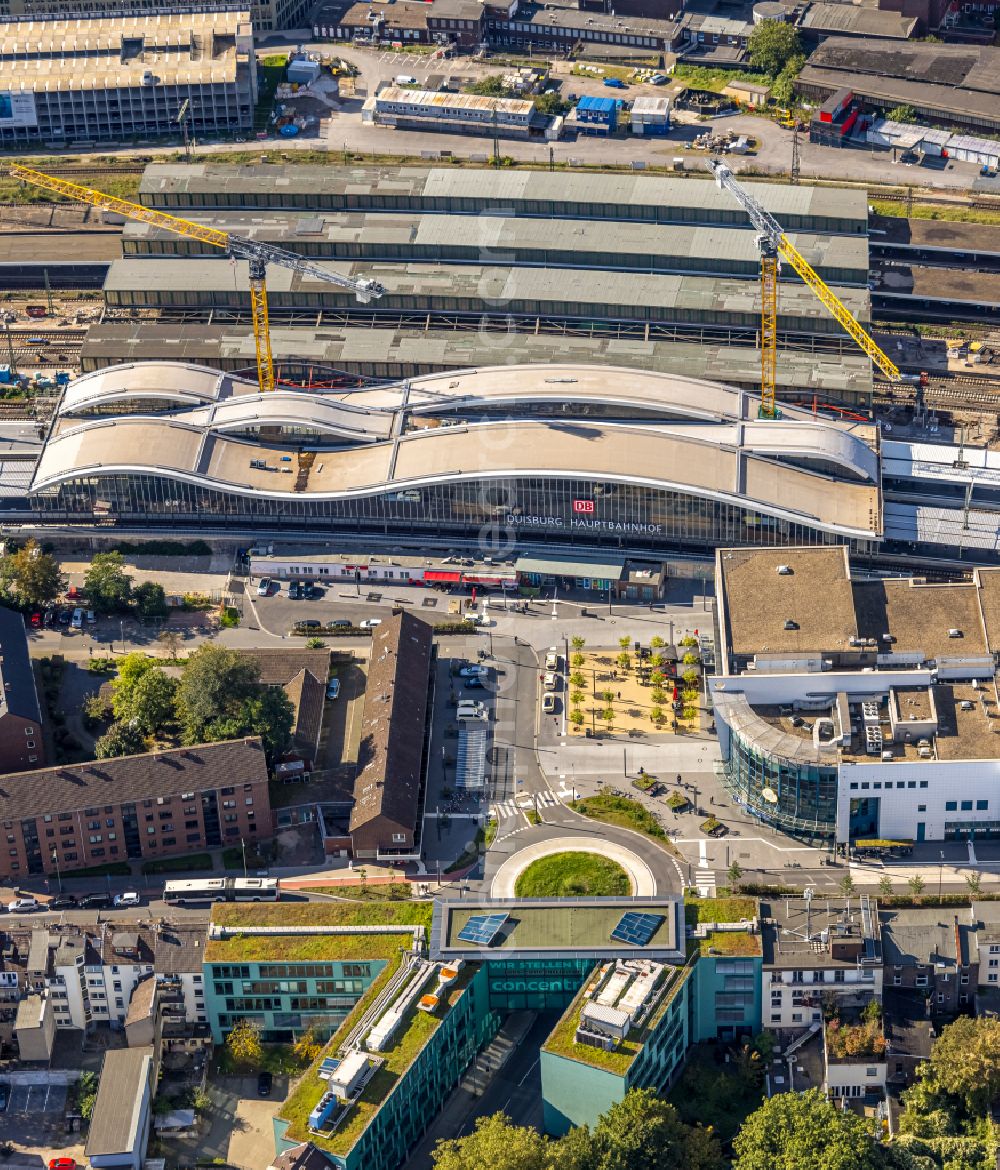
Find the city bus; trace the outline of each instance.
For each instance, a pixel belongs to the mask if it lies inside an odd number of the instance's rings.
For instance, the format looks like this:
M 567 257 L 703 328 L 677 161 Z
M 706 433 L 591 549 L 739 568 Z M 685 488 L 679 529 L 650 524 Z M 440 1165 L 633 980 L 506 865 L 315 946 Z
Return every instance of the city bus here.
M 219 877 L 202 879 L 166 881 L 162 900 L 169 904 L 183 904 L 191 902 L 221 901 L 276 901 L 280 899 L 279 879 L 258 877 L 248 878 Z

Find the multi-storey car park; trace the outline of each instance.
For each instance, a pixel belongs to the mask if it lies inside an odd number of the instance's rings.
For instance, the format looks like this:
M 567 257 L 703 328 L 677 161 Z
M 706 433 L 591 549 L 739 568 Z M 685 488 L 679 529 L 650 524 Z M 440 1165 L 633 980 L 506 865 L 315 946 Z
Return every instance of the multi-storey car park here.
M 261 396 L 255 385 L 206 369 L 161 362 L 101 371 L 77 380 L 64 395 L 34 471 L 25 507 L 45 524 L 232 525 L 306 531 L 474 539 L 487 524 L 522 539 L 708 549 L 725 543 L 850 542 L 871 552 L 882 538 L 878 432 L 866 423 L 821 421 L 810 411 L 789 407 L 781 420 L 757 420 L 757 398 L 718 384 L 622 369 L 583 366 L 497 367 L 431 376 L 373 390 L 321 395 L 285 390 Z
M 849 846 L 860 840 L 916 841 L 1000 836 L 997 763 L 1000 708 L 994 671 L 1000 640 L 1000 572 L 978 567 L 969 579 L 936 585 L 915 579 L 868 579 L 852 574 L 847 548 L 823 550 L 791 547 L 771 550 L 720 549 L 716 555 L 719 670 L 709 684 L 723 758 L 722 777 L 733 798 L 762 821 L 798 836 Z
M 245 10 L 149 13 L 138 15 L 78 15 L 73 20 L 54 17 L 0 21 L 0 90 L 9 95 L 9 113 L 0 120 L 0 146 L 9 149 L 31 143 L 62 146 L 178 133 L 178 113 L 186 100 L 188 129 L 197 134 L 246 131 L 251 127 L 257 94 L 256 62 L 249 12 Z

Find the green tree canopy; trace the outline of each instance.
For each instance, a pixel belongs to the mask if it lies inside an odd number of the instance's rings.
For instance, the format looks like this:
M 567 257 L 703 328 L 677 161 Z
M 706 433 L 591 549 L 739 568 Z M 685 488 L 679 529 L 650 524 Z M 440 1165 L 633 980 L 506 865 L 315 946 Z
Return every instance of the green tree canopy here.
M 948 1095 L 959 1099 L 969 1117 L 983 1116 L 1000 1095 L 1000 1019 L 960 1017 L 943 1029 L 933 1046 L 925 1074 Z
M 97 739 L 95 746 L 95 756 L 100 759 L 140 754 L 146 750 L 145 738 L 139 729 L 126 723 L 117 722 L 112 724 L 104 735 Z
M 798 33 L 793 25 L 780 21 L 766 20 L 755 26 L 748 42 L 749 59 L 752 66 L 774 77 L 780 74 L 790 59 L 802 55 L 802 44 Z
M 829 1101 L 822 1089 L 814 1088 L 802 1093 L 781 1094 L 770 1098 L 747 1118 L 734 1140 L 734 1170 L 879 1170 L 886 1162 L 874 1141 L 874 1131 L 870 1122 L 852 1113 L 842 1111 Z
M 247 734 L 260 734 L 270 759 L 284 751 L 289 743 L 293 717 L 292 704 L 282 689 L 261 685 L 259 666 L 254 660 L 236 650 L 206 643 L 185 661 L 176 694 L 176 714 L 181 724 L 183 741 L 189 744 L 235 738 Z
M 433 1153 L 434 1170 L 551 1170 L 553 1159 L 549 1141 L 532 1128 L 515 1126 L 505 1114 L 499 1113 L 477 1120 L 474 1132 L 466 1137 L 438 1141 Z
M 918 120 L 917 110 L 912 105 L 904 104 L 895 107 L 888 111 L 886 115 L 887 120 L 902 123 L 912 123 Z
M 130 724 L 148 735 L 162 728 L 174 718 L 177 681 L 168 676 L 162 668 L 153 665 L 136 675 L 129 685 L 123 685 L 120 677 L 113 685 L 112 709 L 116 719 Z
M 125 563 L 122 554 L 117 552 L 94 554 L 83 585 L 93 607 L 97 612 L 108 613 L 118 612 L 128 607 L 132 594 L 132 578 L 125 570 Z
M 165 615 L 167 611 L 166 596 L 163 586 L 154 582 L 143 582 L 134 589 L 133 598 L 138 614 L 145 617 Z
M 36 541 L 30 539 L 22 548 L 0 558 L 0 588 L 5 596 L 16 605 L 24 607 L 50 605 L 66 587 L 66 582 L 55 559 L 43 551 Z
M 688 1126 L 682 1122 L 675 1108 L 649 1089 L 631 1091 L 600 1117 L 593 1131 L 593 1170 L 662 1170 L 666 1167 L 682 1167 L 686 1170 L 721 1170 L 723 1161 L 719 1144 L 708 1129 Z
M 795 99 L 794 82 L 805 63 L 806 57 L 802 54 L 796 54 L 786 62 L 771 87 L 771 99 L 781 106 L 791 106 Z

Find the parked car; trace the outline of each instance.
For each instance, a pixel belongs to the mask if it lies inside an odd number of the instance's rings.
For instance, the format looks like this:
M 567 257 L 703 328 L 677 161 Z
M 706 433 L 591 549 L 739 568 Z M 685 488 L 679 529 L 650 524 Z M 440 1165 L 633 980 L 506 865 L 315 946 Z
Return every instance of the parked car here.
M 300 583 L 296 580 L 290 581 L 288 592 L 289 599 L 294 600 L 298 600 L 300 597 Z
M 49 1160 L 48 1165 L 48 1170 L 76 1170 L 77 1164 L 74 1158 L 66 1157 L 56 1157 Z
M 561 676 L 553 671 L 547 671 L 544 675 L 543 682 L 545 689 L 551 691 L 558 690 L 560 686 Z
M 113 902 L 114 908 L 130 908 L 139 906 L 141 903 L 140 895 L 135 891 L 127 891 L 114 896 Z
M 60 625 L 69 625 L 72 617 L 72 611 L 68 609 L 64 609 L 59 612 L 58 621 Z
M 48 909 L 64 909 L 73 908 L 78 905 L 78 901 L 76 897 L 70 894 L 59 894 L 48 902 Z
M 614 77 L 604 77 L 603 82 L 604 86 L 619 89 L 626 89 L 628 88 L 627 84 L 623 82 L 619 79 Z
M 552 691 L 546 691 L 542 697 L 542 707 L 544 712 L 548 714 L 555 714 L 557 701 L 556 696 Z
M 475 664 L 470 664 L 459 669 L 459 676 L 463 678 L 473 678 L 487 675 L 487 668 L 481 665 Z
M 372 630 L 381 624 L 382 619 L 379 618 L 363 619 L 359 624 L 359 628 L 363 630 Z
M 258 584 L 256 592 L 259 597 L 267 597 L 271 591 L 272 581 L 269 577 L 263 577 Z
M 272 1074 L 268 1071 L 264 1070 L 259 1073 L 257 1085 L 258 1096 L 263 1097 L 269 1096 L 272 1090 L 273 1080 Z
M 95 612 L 92 610 L 86 610 L 86 620 L 88 624 L 95 624 L 97 620 Z
M 331 627 L 337 629 L 342 629 L 351 628 L 353 624 L 349 619 L 335 619 L 330 624 Z
M 43 624 L 43 618 L 41 613 L 37 612 L 33 612 L 30 616 L 30 626 L 35 629 L 41 628 Z
M 112 899 L 110 894 L 102 892 L 88 894 L 80 900 L 79 904 L 81 908 L 88 909 L 97 909 L 110 907 L 112 903 Z
M 464 679 L 464 685 L 466 689 L 479 689 L 484 688 L 485 684 L 482 678 L 477 676 Z
M 556 647 L 550 647 L 546 654 L 545 663 L 545 667 L 546 671 L 559 671 L 561 663 L 561 657 Z
M 40 909 L 40 903 L 35 899 L 31 897 L 16 898 L 9 903 L 7 908 L 9 913 L 22 913 L 31 912 Z
M 327 684 L 326 695 L 327 700 L 335 700 L 339 697 L 340 689 L 340 680 L 337 678 L 331 678 Z
M 320 630 L 323 624 L 317 620 L 301 620 L 295 622 L 294 629 L 298 631 L 309 631 Z
M 71 627 L 78 630 L 83 628 L 84 612 L 81 608 L 76 608 L 73 612 L 71 620 Z
M 668 80 L 666 76 L 658 73 L 655 73 L 648 79 L 650 84 L 658 86 L 665 84 Z

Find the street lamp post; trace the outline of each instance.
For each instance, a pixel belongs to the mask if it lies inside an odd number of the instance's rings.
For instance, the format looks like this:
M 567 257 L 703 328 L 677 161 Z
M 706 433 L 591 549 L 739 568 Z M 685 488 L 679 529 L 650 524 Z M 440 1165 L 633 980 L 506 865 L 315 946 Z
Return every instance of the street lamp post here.
M 943 873 L 943 867 L 945 859 L 945 855 L 944 851 L 939 851 L 939 880 L 938 897 L 940 901 L 942 895 Z
M 56 867 L 57 878 L 59 893 L 62 893 L 61 875 L 58 857 L 58 853 L 56 848 L 52 848 L 51 858 Z
M 246 857 L 245 840 L 242 836 L 241 839 L 241 843 L 242 859 L 245 879 L 248 877 Z

